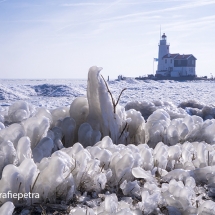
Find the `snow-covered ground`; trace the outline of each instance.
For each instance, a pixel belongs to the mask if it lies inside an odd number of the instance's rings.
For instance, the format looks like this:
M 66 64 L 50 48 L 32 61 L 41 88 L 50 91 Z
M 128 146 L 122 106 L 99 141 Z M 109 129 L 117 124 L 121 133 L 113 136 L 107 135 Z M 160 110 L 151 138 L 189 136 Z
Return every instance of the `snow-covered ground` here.
M 92 215 L 124 214 L 128 215 L 151 214 L 189 215 L 194 214 L 203 215 L 208 214 L 213 215 L 215 210 L 215 204 L 213 200 L 215 196 L 215 97 L 214 89 L 215 82 L 207 81 L 178 82 L 174 81 L 139 81 L 132 79 L 121 81 L 109 81 L 107 86 L 99 74 L 99 68 L 92 67 L 88 77 L 90 81 L 84 80 L 0 80 L 0 87 L 0 214 L 11 215 L 15 209 L 15 214 L 28 214 L 31 210 L 35 213 L 51 214 L 63 211 L 63 213 L 79 215 L 85 214 Z M 14 194 L 39 193 L 39 198 L 23 198 L 19 200 L 10 196 L 6 198 L 1 195 L 10 192 Z M 122 94 L 118 105 L 116 100 L 124 88 L 127 88 Z M 114 102 L 108 87 L 115 97 Z
M 117 81 L 113 80 L 108 82 L 109 86 L 116 98 L 123 88 L 128 89 L 121 95 L 120 103 L 124 105 L 130 101 L 147 101 L 149 102 L 155 100 L 170 101 L 177 105 L 182 102 L 192 99 L 208 105 L 211 104 L 215 104 L 215 81 L 186 81 L 182 82 L 165 80 L 161 81 L 154 81 L 150 80 L 144 81 L 132 79 L 121 81 Z M 4 80 L 0 79 L 0 106 L 7 106 L 18 100 L 24 100 L 39 107 L 42 106 L 49 108 L 53 108 L 70 105 L 73 100 L 77 97 L 86 95 L 87 80 L 65 80 L 61 79 L 57 80 L 32 80 L 28 79 L 24 80 Z

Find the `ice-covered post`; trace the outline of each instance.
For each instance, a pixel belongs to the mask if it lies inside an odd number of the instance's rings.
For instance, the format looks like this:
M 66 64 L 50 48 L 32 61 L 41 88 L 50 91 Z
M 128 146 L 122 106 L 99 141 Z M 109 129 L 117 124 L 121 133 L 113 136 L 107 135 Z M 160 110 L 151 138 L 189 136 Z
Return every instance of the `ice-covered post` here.
M 108 92 L 108 89 L 105 82 L 99 72 L 103 69 L 100 67 L 94 66 L 89 69 L 87 87 L 87 96 L 89 107 L 89 114 L 87 118 L 87 122 L 91 125 L 93 129 L 101 132 L 103 137 L 106 136 L 110 136 L 114 143 L 119 143 L 119 139 L 123 140 L 123 137 L 119 138 L 119 136 L 122 130 L 121 129 L 125 124 L 125 117 L 126 117 L 124 109 L 118 105 L 114 107 L 113 98 Z M 117 105 L 118 101 L 115 104 Z

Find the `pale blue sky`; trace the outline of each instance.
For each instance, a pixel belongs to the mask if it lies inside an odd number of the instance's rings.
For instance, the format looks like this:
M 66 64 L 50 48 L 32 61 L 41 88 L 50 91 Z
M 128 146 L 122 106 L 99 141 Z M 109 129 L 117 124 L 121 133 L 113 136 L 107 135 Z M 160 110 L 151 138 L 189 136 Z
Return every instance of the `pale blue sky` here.
M 170 53 L 193 54 L 197 59 L 197 64 L 196 71 L 199 76 L 215 74 L 215 0 L 110 0 L 82 0 L 78 1 L 68 0 L 0 0 L 0 78 L 87 78 L 87 74 L 89 67 L 95 65 L 103 67 L 102 74 L 106 77 L 109 75 L 113 80 L 120 74 L 133 77 L 153 73 L 153 58 L 158 56 L 158 44 L 160 36 L 160 24 L 162 29 L 162 33 L 166 33 L 168 42 L 170 43 Z M 155 71 L 157 66 L 155 62 L 154 69 Z

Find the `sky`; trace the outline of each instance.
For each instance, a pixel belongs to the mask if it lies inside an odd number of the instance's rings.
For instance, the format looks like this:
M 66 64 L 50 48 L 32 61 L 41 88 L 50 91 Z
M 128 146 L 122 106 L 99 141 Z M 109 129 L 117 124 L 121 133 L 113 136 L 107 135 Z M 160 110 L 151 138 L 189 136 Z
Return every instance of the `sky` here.
M 101 72 L 105 78 L 109 76 L 113 80 L 119 75 L 131 77 L 143 76 L 155 72 L 157 67 L 157 63 L 152 60 L 158 56 L 158 45 L 160 38 L 160 25 L 161 27 L 161 33 L 167 34 L 167 42 L 170 43 L 170 53 L 192 54 L 197 58 L 196 67 L 196 72 L 198 76 L 208 76 L 215 75 L 215 0 L 93 0 L 36 0 L 32 1 L 28 0 L 0 0 L 0 78 L 4 79 L 13 78 L 27 78 L 38 79 L 55 78 L 87 79 L 88 71 L 90 67 L 95 65 L 103 68 Z

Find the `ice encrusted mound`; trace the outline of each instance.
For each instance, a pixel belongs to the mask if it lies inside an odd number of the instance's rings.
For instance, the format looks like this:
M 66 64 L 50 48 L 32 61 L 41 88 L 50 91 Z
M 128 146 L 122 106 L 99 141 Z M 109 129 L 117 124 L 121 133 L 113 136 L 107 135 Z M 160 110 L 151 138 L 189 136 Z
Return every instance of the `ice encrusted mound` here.
M 28 118 L 32 115 L 35 110 L 33 106 L 24 101 L 17 101 L 11 105 L 8 110 L 8 114 L 7 119 L 9 123 L 13 123 L 20 122 Z
M 166 111 L 158 109 L 151 114 L 147 121 L 146 126 L 145 124 L 146 141 L 151 147 L 155 147 L 156 144 L 161 141 L 168 145 L 175 145 L 176 143 L 188 141 L 205 141 L 210 144 L 215 144 L 215 133 L 213 132 L 215 128 L 215 119 L 203 121 L 201 117 L 193 115 L 193 116 L 188 115 L 183 118 L 179 118 L 171 120 L 169 115 Z
M 188 100 L 188 101 L 180 103 L 179 106 L 179 107 L 184 109 L 185 111 L 191 115 L 196 115 L 201 117 L 205 120 L 210 119 L 214 119 L 215 117 L 215 107 L 214 105 L 210 105 L 210 106 L 204 104 L 196 101 L 194 100 Z
M 165 101 L 164 102 L 160 101 L 156 100 L 158 101 L 149 102 L 145 101 L 134 101 L 128 102 L 125 106 L 125 110 L 134 109 L 140 112 L 144 118 L 145 119 L 147 120 L 150 115 L 155 111 L 159 109 L 164 110 L 169 114 L 171 119 L 180 118 L 182 118 L 186 116 L 187 114 L 187 112 L 180 107 L 178 109 L 173 103 Z
M 11 202 L 7 202 L 3 204 L 0 208 L 0 214 L 8 215 L 12 215 L 13 213 L 14 208 L 15 208 L 13 203 Z
M 210 195 L 213 195 L 214 179 L 215 166 L 208 166 L 213 164 L 212 156 L 215 148 L 203 142 L 201 148 L 198 147 L 196 142 L 191 143 L 187 142 L 185 146 L 180 144 L 173 146 L 167 146 L 161 142 L 153 149 L 144 144 L 135 145 L 131 144 L 127 146 L 120 144 L 116 146 L 108 136 L 107 136 L 93 146 L 89 146 L 85 148 L 79 143 L 74 144 L 72 147 L 64 148 L 55 152 L 48 158 L 45 157 L 36 165 L 32 159 L 26 157 L 18 167 L 12 164 L 5 166 L 0 183 L 0 192 L 7 193 L 10 189 L 13 193 L 20 192 L 22 193 L 31 192 L 39 193 L 40 199 L 25 199 L 19 202 L 13 199 L 1 199 L 2 202 L 11 201 L 16 205 L 21 204 L 41 203 L 45 201 L 52 203 L 60 201 L 68 202 L 75 201 L 82 205 L 85 202 L 93 207 L 92 214 L 106 213 L 125 214 L 139 214 L 143 212 L 146 214 L 162 214 L 162 209 L 176 214 L 196 214 L 198 210 L 203 211 L 209 210 L 214 204 L 206 204 L 204 199 L 205 193 L 198 189 L 197 185 L 203 183 L 210 186 Z M 80 209 L 74 208 L 73 213 L 86 213 L 86 209 Z M 19 143 L 28 141 L 29 142 L 27 138 L 22 138 Z M 105 200 L 99 206 L 97 201 Z M 99 194 L 105 190 L 105 195 Z M 207 160 L 208 153 L 210 160 Z M 195 206 L 198 205 L 199 209 Z
M 51 204 L 72 205 L 70 214 L 172 214 L 186 215 L 195 214 L 213 214 L 215 204 L 212 200 L 215 196 L 215 132 L 215 120 L 209 117 L 205 118 L 199 115 L 189 115 L 185 104 L 178 108 L 168 102 L 155 101 L 151 103 L 143 102 L 129 102 L 125 108 L 119 105 L 111 93 L 107 84 L 100 74 L 101 67 L 90 67 L 88 78 L 87 97 L 77 97 L 70 106 L 57 108 L 50 110 L 44 107 L 36 108 L 23 101 L 16 102 L 7 109 L 0 109 L 0 193 L 38 193 L 39 198 L 23 198 L 19 200 L 10 196 L 6 198 L 0 197 L 1 206 L 0 211 L 5 214 L 11 214 L 15 206 L 33 207 L 33 206 L 47 203 Z M 194 104 L 192 108 L 205 108 L 198 104 Z

